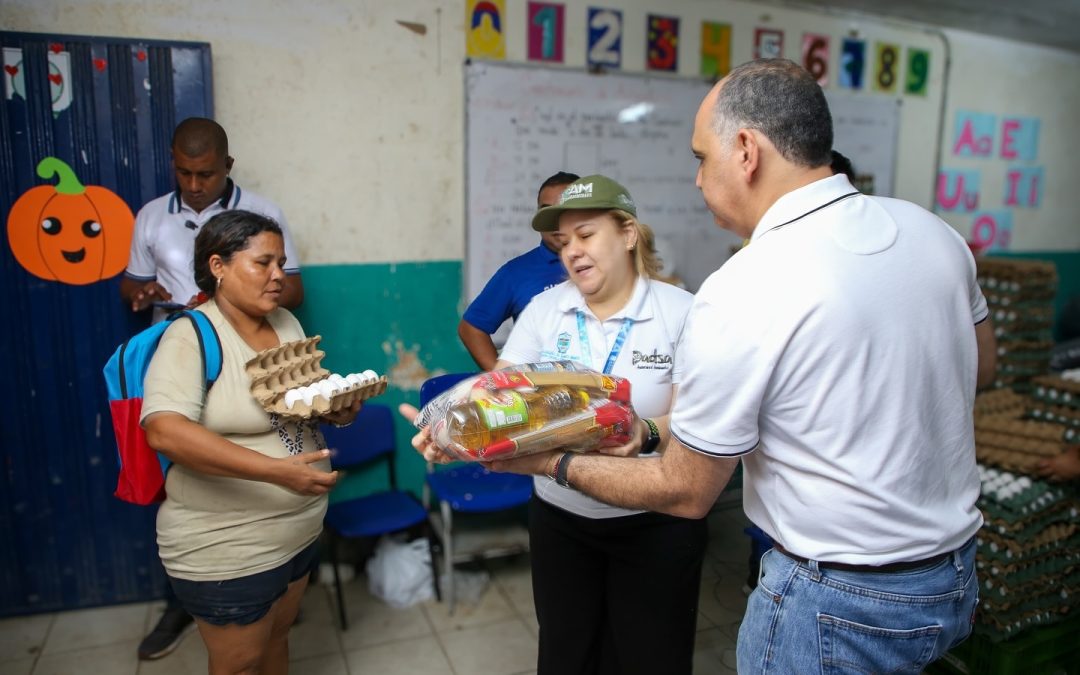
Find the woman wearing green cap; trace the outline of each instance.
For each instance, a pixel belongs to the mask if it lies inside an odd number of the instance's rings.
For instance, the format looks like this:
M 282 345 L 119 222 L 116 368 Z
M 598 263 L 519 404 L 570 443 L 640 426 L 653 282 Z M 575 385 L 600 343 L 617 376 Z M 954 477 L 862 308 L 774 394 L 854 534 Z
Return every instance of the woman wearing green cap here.
M 691 673 L 700 579 L 707 535 L 706 522 L 608 506 L 579 492 L 565 481 L 566 469 L 574 453 L 556 454 L 548 476 L 535 478 L 535 497 L 529 505 L 533 590 L 540 627 L 538 675 L 564 675 L 592 673 Z M 674 354 L 693 295 L 658 279 L 659 267 L 651 229 L 637 220 L 636 206 L 625 188 L 607 177 L 596 175 L 582 178 L 567 186 L 557 204 L 538 210 L 532 228 L 542 232 L 553 232 L 563 246 L 560 255 L 569 280 L 533 298 L 516 323 L 495 367 L 567 358 L 632 381 L 632 405 L 641 418 L 667 416 L 680 374 Z M 622 455 L 656 451 L 667 429 L 642 418 L 631 445 L 615 450 Z
M 707 536 L 706 521 L 609 506 L 575 490 L 566 480 L 567 468 L 576 454 L 553 452 L 545 475 L 534 478 L 534 499 L 530 500 L 530 543 L 534 599 L 540 628 L 538 675 L 645 674 L 677 675 L 692 672 L 699 586 Z M 495 367 L 553 360 L 571 360 L 630 380 L 632 403 L 639 418 L 631 444 L 597 451 L 621 455 L 648 454 L 661 449 L 668 433 L 666 420 L 682 370 L 674 355 L 694 296 L 661 280 L 651 229 L 637 220 L 636 207 L 627 190 L 612 179 L 594 174 L 574 181 L 562 193 L 557 204 L 541 208 L 534 217 L 533 229 L 554 234 L 562 246 L 560 256 L 569 280 L 534 297 L 519 316 Z M 430 441 L 425 428 L 411 442 L 430 461 L 450 461 Z M 403 404 L 400 411 L 411 421 L 417 416 L 417 409 Z

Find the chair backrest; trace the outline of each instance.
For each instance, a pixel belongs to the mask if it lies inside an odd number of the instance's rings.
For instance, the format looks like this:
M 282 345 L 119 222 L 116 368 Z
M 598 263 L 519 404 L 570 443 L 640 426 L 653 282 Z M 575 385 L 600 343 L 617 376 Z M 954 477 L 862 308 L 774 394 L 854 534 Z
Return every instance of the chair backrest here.
M 358 465 L 385 456 L 393 467 L 392 457 L 396 449 L 396 445 L 392 413 L 388 406 L 378 404 L 364 403 L 353 424 L 343 428 L 338 428 L 331 425 L 322 425 L 322 430 L 328 447 L 335 451 L 331 456 L 331 462 L 335 469 Z
M 478 374 L 474 372 L 465 372 L 461 373 L 448 373 L 430 378 L 421 385 L 420 392 L 420 406 L 423 407 L 430 401 L 437 396 L 462 380 Z

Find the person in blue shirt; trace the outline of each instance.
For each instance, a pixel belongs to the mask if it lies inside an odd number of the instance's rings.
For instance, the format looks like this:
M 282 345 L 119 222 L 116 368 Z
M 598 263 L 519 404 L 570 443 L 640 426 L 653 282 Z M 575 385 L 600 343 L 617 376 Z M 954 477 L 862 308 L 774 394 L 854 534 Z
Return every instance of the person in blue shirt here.
M 487 371 L 493 368 L 497 359 L 497 351 L 491 336 L 509 317 L 515 319 L 535 295 L 566 280 L 566 272 L 559 258 L 560 245 L 551 232 L 542 232 L 540 245 L 501 266 L 466 310 L 458 327 L 458 336 L 480 369 Z M 558 203 L 563 190 L 580 177 L 574 174 L 560 171 L 544 181 L 538 190 L 537 209 Z

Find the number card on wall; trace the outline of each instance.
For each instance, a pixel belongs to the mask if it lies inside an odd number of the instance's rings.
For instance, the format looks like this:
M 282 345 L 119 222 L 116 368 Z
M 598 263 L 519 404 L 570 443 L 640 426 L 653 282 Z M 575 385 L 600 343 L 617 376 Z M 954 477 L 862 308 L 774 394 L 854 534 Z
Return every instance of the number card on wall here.
M 621 67 L 621 41 L 623 30 L 622 11 L 604 8 L 588 8 L 588 43 L 587 62 L 589 66 L 617 69 Z
M 813 76 L 821 87 L 827 86 L 829 78 L 829 46 L 830 40 L 829 36 L 817 34 L 804 33 L 802 44 L 802 63 L 804 68 Z
M 874 90 L 889 93 L 895 92 L 897 87 L 900 47 L 894 44 L 884 43 L 876 43 L 875 48 L 876 53 L 873 86 Z
M 863 77 L 865 65 L 865 41 L 845 38 L 841 43 L 840 68 L 838 74 L 838 84 L 840 88 L 858 90 L 863 88 Z
M 563 59 L 564 9 L 562 4 L 536 2 L 528 2 L 528 60 L 561 63 Z
M 926 96 L 928 88 L 930 56 L 930 51 L 908 47 L 907 52 L 907 69 L 904 89 L 906 94 Z
M 708 77 L 723 77 L 731 70 L 731 28 L 730 24 L 711 22 L 703 22 L 701 38 L 701 75 Z
M 505 59 L 505 37 L 503 19 L 505 12 L 505 0 L 467 0 L 466 5 L 466 56 L 487 59 Z
M 767 28 L 756 28 L 754 39 L 754 58 L 781 58 L 783 55 L 783 31 Z
M 679 19 L 675 17 L 648 15 L 647 44 L 647 69 L 673 72 L 677 71 L 678 61 L 678 41 Z

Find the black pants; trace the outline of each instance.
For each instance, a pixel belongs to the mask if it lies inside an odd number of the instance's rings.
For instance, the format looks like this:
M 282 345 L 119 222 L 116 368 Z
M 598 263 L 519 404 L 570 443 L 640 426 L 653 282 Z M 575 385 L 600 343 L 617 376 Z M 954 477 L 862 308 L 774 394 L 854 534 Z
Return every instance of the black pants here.
M 584 518 L 549 504 L 534 494 L 530 502 L 530 541 L 534 598 L 540 629 L 538 675 L 674 675 L 691 673 L 702 565 L 707 539 L 705 519 L 693 520 L 652 513 L 605 519 Z

